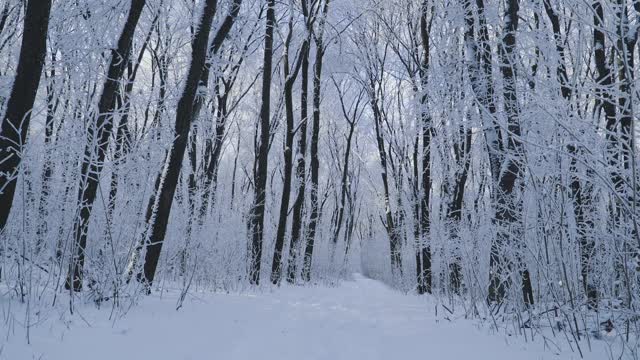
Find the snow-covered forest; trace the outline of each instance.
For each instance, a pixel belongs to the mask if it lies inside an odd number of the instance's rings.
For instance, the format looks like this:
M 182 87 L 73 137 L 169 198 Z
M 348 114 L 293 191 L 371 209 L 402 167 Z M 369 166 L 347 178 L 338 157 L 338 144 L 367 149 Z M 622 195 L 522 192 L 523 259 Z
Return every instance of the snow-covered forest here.
M 402 352 L 378 352 L 373 345 L 347 339 L 369 333 L 353 326 L 339 332 L 346 344 L 359 344 L 363 351 L 310 354 L 330 335 L 297 323 L 295 332 L 315 334 L 318 344 L 291 348 L 291 353 L 264 352 L 268 345 L 289 344 L 286 334 L 257 333 L 256 352 L 226 353 L 221 358 L 280 358 L 361 358 L 417 357 L 429 355 L 429 334 L 442 326 L 473 348 L 467 356 L 480 359 L 524 358 L 522 354 L 504 355 L 474 336 L 510 336 L 543 349 L 534 358 L 640 359 L 640 176 L 635 107 L 640 101 L 636 78 L 640 75 L 640 0 L 0 0 L 0 359 L 58 359 L 90 346 L 67 341 L 65 354 L 36 341 L 92 323 L 83 313 L 105 322 L 132 321 L 147 333 L 138 342 L 157 342 L 144 313 L 182 312 L 185 327 L 222 303 L 208 325 L 190 330 L 223 335 L 238 314 L 259 305 L 303 318 L 313 309 L 265 305 L 270 301 L 316 304 L 329 310 L 396 311 L 416 332 L 403 328 Z M 361 320 L 351 312 L 336 317 L 350 326 Z M 404 321 L 382 316 L 385 332 Z M 278 317 L 256 315 L 246 319 L 273 323 Z M 453 349 L 436 358 L 459 358 Z M 189 358 L 177 353 L 164 353 L 167 359 Z M 471 322 L 486 330 L 473 336 Z M 193 301 L 207 298 L 206 307 Z

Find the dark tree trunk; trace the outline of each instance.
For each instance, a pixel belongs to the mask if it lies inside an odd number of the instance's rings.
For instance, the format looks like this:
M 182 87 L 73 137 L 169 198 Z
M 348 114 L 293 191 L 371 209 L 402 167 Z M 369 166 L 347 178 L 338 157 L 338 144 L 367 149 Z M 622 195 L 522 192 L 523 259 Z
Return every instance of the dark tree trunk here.
M 421 188 L 420 211 L 420 240 L 418 243 L 418 253 L 415 258 L 419 260 L 419 267 L 417 276 L 418 280 L 417 289 L 419 294 L 431 293 L 432 289 L 432 284 L 431 253 L 429 235 L 430 237 L 430 192 L 432 183 L 431 178 L 431 142 L 433 131 L 431 121 L 431 117 L 429 113 L 427 92 L 428 86 L 428 75 L 430 56 L 430 22 L 427 20 L 429 8 L 429 1 L 423 1 L 421 10 L 420 33 L 423 50 L 423 54 L 421 66 L 419 70 L 422 94 L 420 98 L 421 106 L 420 116 L 421 120 L 422 154 L 422 173 Z
M 273 257 L 271 276 L 271 282 L 277 285 L 280 281 L 282 269 L 282 254 L 284 245 L 288 214 L 291 189 L 293 159 L 292 152 L 295 128 L 294 127 L 293 86 L 300 69 L 302 57 L 300 55 L 292 71 L 290 68 L 289 59 L 289 54 L 290 46 L 293 34 L 293 18 L 289 23 L 289 30 L 285 42 L 285 46 L 283 62 L 283 70 L 285 81 L 284 88 L 286 128 L 284 155 L 284 172 L 283 187 L 279 215 L 279 219 L 276 234 L 275 247 Z M 305 52 L 308 45 L 306 40 L 302 46 L 301 53 Z
M 65 285 L 67 289 L 73 288 L 74 291 L 80 291 L 82 287 L 82 275 L 89 222 L 99 183 L 99 178 L 104 162 L 112 127 L 112 115 L 115 109 L 115 100 L 119 85 L 130 55 L 133 36 L 139 19 L 145 4 L 145 0 L 132 0 L 130 10 L 124 27 L 117 44 L 117 48 L 112 50 L 111 58 L 106 81 L 98 105 L 98 113 L 94 115 L 95 122 L 89 124 L 87 132 L 87 143 L 82 164 L 78 198 L 78 204 L 80 208 L 79 214 L 74 223 L 74 245 L 72 249 L 73 253 L 68 276 Z
M 414 226 L 413 233 L 415 241 L 416 282 L 417 286 L 416 290 L 420 294 L 425 293 L 423 285 L 424 284 L 423 271 L 421 236 L 421 215 L 420 180 L 419 160 L 420 144 L 420 131 L 416 131 L 413 147 L 412 161 L 413 183 L 413 206 Z M 415 93 L 419 91 L 416 86 Z
M 316 62 L 314 67 L 313 92 L 313 108 L 310 153 L 310 211 L 310 215 L 305 247 L 302 274 L 303 280 L 310 281 L 310 275 L 317 225 L 319 218 L 318 187 L 319 175 L 318 143 L 319 141 L 319 108 L 316 108 L 316 97 L 319 104 L 319 99 L 320 83 L 318 69 L 321 69 L 321 56 L 316 56 Z M 317 49 L 317 53 L 322 52 L 322 49 Z
M 313 117 L 310 152 L 311 185 L 310 194 L 310 202 L 311 210 L 305 248 L 302 275 L 303 280 L 310 282 L 312 259 L 317 226 L 319 219 L 318 187 L 319 175 L 318 142 L 319 144 L 320 120 L 321 82 L 321 77 L 323 65 L 323 58 L 325 49 L 323 40 L 324 30 L 330 0 L 325 0 L 319 25 L 318 32 L 314 37 L 316 52 L 314 68 L 313 89 Z
M 158 102 L 152 123 L 152 127 L 159 127 L 161 118 L 165 108 L 166 94 L 166 84 L 168 72 L 167 66 L 166 53 L 159 56 L 154 55 L 154 60 L 157 64 L 160 81 Z M 229 13 L 218 30 L 212 42 L 209 47 L 210 54 L 215 54 L 219 49 L 235 21 L 242 0 L 234 0 Z M 140 253 L 144 247 L 146 237 L 149 229 L 145 229 L 131 257 L 129 265 L 127 267 L 127 280 L 128 282 L 135 270 Z M 145 215 L 147 225 L 154 213 L 154 207 L 157 191 L 150 198 Z M 193 123 L 197 117 L 202 103 L 202 98 L 198 97 L 194 101 L 194 114 L 191 122 Z M 208 82 L 208 77 L 207 66 L 202 73 L 201 84 Z M 156 178 L 154 185 L 154 189 L 158 190 L 162 174 L 161 172 Z M 155 135 L 159 137 L 160 133 L 158 130 Z
M 256 166 L 254 170 L 255 197 L 250 219 L 250 223 L 251 237 L 249 279 L 251 284 L 259 285 L 262 253 L 262 248 L 264 225 L 264 219 L 266 195 L 266 188 L 268 172 L 268 155 L 270 135 L 270 104 L 272 69 L 273 39 L 274 27 L 276 26 L 275 11 L 275 0 L 267 0 L 266 30 L 265 35 L 264 56 L 263 60 L 262 103 L 260 113 L 260 136 L 256 156 Z
M 215 139 L 212 145 L 208 139 L 205 162 L 204 196 L 198 214 L 198 222 L 200 226 L 203 222 L 209 204 L 210 198 L 215 198 L 215 192 L 210 188 L 215 186 L 215 179 L 217 175 L 218 165 L 218 160 L 221 153 L 224 136 L 227 113 L 227 100 L 232 84 L 228 84 L 222 79 L 224 89 L 224 93 L 217 96 L 218 108 L 214 111 L 217 115 Z M 213 56 L 217 55 L 229 33 L 234 25 L 242 4 L 242 0 L 233 0 L 227 15 L 218 29 L 209 48 L 209 56 Z M 206 64 L 200 82 L 201 86 L 208 86 L 211 64 Z M 194 108 L 194 117 L 192 121 L 196 121 L 203 104 L 204 98 L 199 96 L 195 101 Z
M 300 54 L 302 60 L 301 71 L 301 124 L 298 130 L 299 134 L 297 150 L 296 178 L 297 184 L 296 196 L 292 212 L 292 220 L 291 239 L 289 249 L 289 257 L 287 271 L 287 282 L 293 283 L 297 275 L 297 259 L 299 243 L 302 236 L 302 227 L 304 206 L 306 189 L 306 162 L 305 158 L 306 154 L 307 138 L 308 104 L 308 83 L 309 63 L 308 58 L 309 54 L 308 49 Z
M 183 160 L 189 138 L 189 134 L 194 114 L 194 102 L 201 77 L 205 67 L 209 34 L 217 3 L 217 0 L 207 0 L 198 26 L 192 42 L 192 57 L 184 89 L 177 106 L 176 115 L 175 131 L 176 135 L 161 174 L 162 180 L 156 182 L 156 195 L 153 207 L 152 217 L 148 219 L 148 231 L 146 243 L 146 251 L 143 272 L 137 274 L 137 280 L 144 283 L 150 287 L 154 279 L 164 240 L 174 196 L 181 170 Z
M 300 126 L 298 130 L 299 134 L 297 150 L 296 179 L 297 184 L 296 191 L 296 195 L 292 212 L 292 220 L 291 237 L 289 249 L 289 256 L 287 270 L 287 282 L 294 283 L 297 275 L 297 257 L 301 237 L 302 239 L 303 217 L 306 188 L 306 158 L 308 110 L 308 86 L 309 64 L 309 46 L 300 53 L 301 63 L 301 94 L 300 101 L 301 113 Z M 306 20 L 307 36 L 306 40 L 308 44 L 310 43 L 312 17 L 309 12 L 307 0 L 302 0 L 301 3 L 304 16 Z
M 24 24 L 23 35 L 15 78 L 12 89 L 10 93 L 0 131 L 0 204 L 0 233 L 4 230 L 10 213 L 15 191 L 23 147 L 26 145 L 31 113 L 39 85 L 46 52 L 46 42 L 51 4 L 51 0 L 32 0 L 27 3 Z M 7 6 L 2 14 L 8 14 Z M 3 17 L 3 26 L 7 17 Z

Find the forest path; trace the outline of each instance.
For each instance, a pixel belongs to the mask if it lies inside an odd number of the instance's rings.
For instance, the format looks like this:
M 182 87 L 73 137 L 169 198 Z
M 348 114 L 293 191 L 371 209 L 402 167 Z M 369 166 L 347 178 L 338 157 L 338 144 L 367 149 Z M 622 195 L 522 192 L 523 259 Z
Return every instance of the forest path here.
M 434 315 L 434 307 L 427 298 L 399 293 L 378 282 L 355 273 L 353 281 L 346 281 L 335 287 L 287 287 L 250 294 L 221 294 L 199 293 L 189 296 L 180 310 L 175 310 L 177 294 L 165 293 L 161 299 L 157 294 L 149 297 L 116 322 L 108 320 L 109 310 L 89 307 L 79 312 L 85 320 L 74 317 L 70 323 L 53 316 L 31 330 L 31 345 L 27 345 L 17 329 L 8 340 L 0 330 L 0 359 L 22 360 L 27 359 L 157 360 L 252 359 L 302 360 L 313 359 L 371 359 L 480 360 L 579 359 L 579 355 L 566 349 L 560 354 L 551 351 L 538 341 L 529 344 L 519 337 L 493 334 L 475 322 L 462 319 L 451 321 Z M 589 353 L 587 358 L 603 358 Z

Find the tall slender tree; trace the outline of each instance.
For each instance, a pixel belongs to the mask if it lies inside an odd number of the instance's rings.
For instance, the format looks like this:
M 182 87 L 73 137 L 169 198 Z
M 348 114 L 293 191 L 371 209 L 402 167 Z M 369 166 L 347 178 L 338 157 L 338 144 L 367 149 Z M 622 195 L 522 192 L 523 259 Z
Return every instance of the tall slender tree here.
M 216 12 L 217 0 L 206 0 L 202 14 L 192 40 L 192 50 L 191 61 L 184 88 L 176 109 L 175 137 L 161 173 L 162 180 L 156 184 L 155 199 L 153 207 L 154 215 L 148 225 L 143 271 L 137 274 L 137 280 L 150 287 L 154 279 L 165 236 L 174 196 L 181 170 L 184 156 L 189 139 L 189 134 L 194 116 L 194 103 L 201 77 L 205 67 L 209 35 L 213 18 Z
M 29 125 L 36 95 L 39 85 L 46 52 L 46 43 L 51 5 L 51 0 L 36 0 L 27 2 L 24 23 L 23 35 L 15 77 L 2 122 L 0 132 L 0 204 L 0 233 L 4 230 L 11 210 L 16 187 L 18 173 L 29 130 Z M 4 6 L 3 14 L 8 14 L 8 2 Z M 6 22 L 6 17 L 2 17 L 2 28 Z
M 288 30 L 284 45 L 283 68 L 283 72 L 285 80 L 284 86 L 286 129 L 284 149 L 284 175 L 278 224 L 276 234 L 275 247 L 273 256 L 271 276 L 271 282 L 277 285 L 280 281 L 282 269 L 282 254 L 284 245 L 288 214 L 291 189 L 293 160 L 294 122 L 293 87 L 301 66 L 302 58 L 301 54 L 307 51 L 308 43 L 306 37 L 304 40 L 296 61 L 292 69 L 290 63 L 290 50 L 293 33 L 293 6 L 291 6 Z
M 319 169 L 318 148 L 320 128 L 320 109 L 322 82 L 323 57 L 326 50 L 323 39 L 330 0 L 324 0 L 324 4 L 322 8 L 322 14 L 319 19 L 318 29 L 313 32 L 313 36 L 316 52 L 313 76 L 313 119 L 311 136 L 310 157 L 311 182 L 310 195 L 310 202 L 311 210 L 305 248 L 302 275 L 303 280 L 310 281 L 312 260 L 314 245 L 319 217 L 318 184 L 319 178 Z
M 250 282 L 255 285 L 259 284 L 261 263 L 262 259 L 262 247 L 264 228 L 264 220 L 266 196 L 266 188 L 268 172 L 268 155 L 270 136 L 270 111 L 271 91 L 273 44 L 274 27 L 276 26 L 275 11 L 275 0 L 267 0 L 266 26 L 263 65 L 263 71 L 260 119 L 260 135 L 257 146 L 256 157 L 256 164 L 254 170 L 254 176 L 255 196 L 250 218 L 250 227 L 251 235 L 249 277 Z
M 301 59 L 300 106 L 300 125 L 296 131 L 298 134 L 298 140 L 296 158 L 296 195 L 292 211 L 291 241 L 290 241 L 287 271 L 287 281 L 292 284 L 295 280 L 297 275 L 297 259 L 298 251 L 303 232 L 304 211 L 306 188 L 306 157 L 308 122 L 308 90 L 309 68 L 309 46 L 300 54 Z M 308 0 L 301 0 L 301 6 L 305 19 L 306 41 L 309 44 L 312 31 L 312 27 L 315 11 L 315 7 L 309 8 Z
M 111 50 L 111 57 L 106 79 L 99 101 L 97 111 L 93 116 L 91 122 L 87 127 L 87 141 L 82 162 L 78 198 L 79 211 L 74 223 L 74 245 L 72 249 L 72 257 L 65 287 L 77 291 L 82 290 L 82 277 L 89 222 L 99 183 L 100 174 L 102 170 L 113 125 L 113 114 L 115 110 L 117 93 L 125 69 L 128 63 L 135 30 L 146 1 L 142 0 L 132 0 L 129 12 L 115 49 Z
M 430 64 L 430 31 L 431 23 L 428 19 L 429 13 L 433 9 L 428 0 L 424 0 L 421 7 L 420 28 L 420 37 L 422 44 L 422 60 L 419 72 L 421 89 L 422 93 L 420 97 L 420 111 L 422 146 L 422 157 L 420 213 L 420 229 L 421 231 L 418 252 L 416 255 L 418 284 L 418 293 L 431 293 L 432 289 L 432 264 L 430 242 L 430 198 L 432 182 L 431 175 L 431 146 L 433 131 L 432 120 L 429 112 L 428 95 L 428 90 L 429 82 L 428 75 Z

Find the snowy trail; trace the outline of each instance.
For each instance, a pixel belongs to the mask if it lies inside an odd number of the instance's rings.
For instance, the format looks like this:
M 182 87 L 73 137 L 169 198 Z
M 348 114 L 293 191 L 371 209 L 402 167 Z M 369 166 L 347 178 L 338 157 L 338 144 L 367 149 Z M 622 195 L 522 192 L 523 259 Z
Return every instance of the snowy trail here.
M 539 342 L 525 343 L 524 339 L 495 334 L 466 320 L 436 321 L 432 306 L 422 297 L 401 294 L 388 288 L 382 283 L 356 275 L 354 281 L 347 281 L 336 287 L 285 287 L 269 292 L 253 294 L 202 294 L 188 299 L 181 311 L 175 311 L 176 298 L 171 296 L 148 298 L 115 323 L 107 319 L 110 310 L 92 310 L 82 314 L 89 324 L 74 318 L 72 326 L 66 327 L 63 321 L 52 319 L 31 330 L 31 345 L 27 345 L 18 331 L 7 340 L 2 331 L 0 360 L 41 359 L 45 360 L 108 359 L 198 360 L 203 359 L 370 359 L 472 359 L 476 360 L 529 359 L 579 359 L 579 354 L 570 352 L 565 343 L 561 354 L 555 354 Z M 589 353 L 586 358 L 605 359 L 604 354 Z

